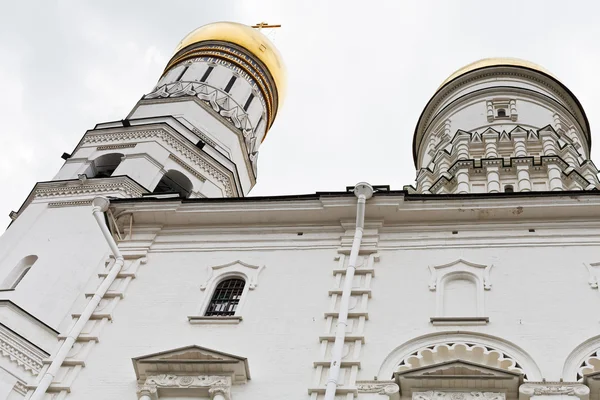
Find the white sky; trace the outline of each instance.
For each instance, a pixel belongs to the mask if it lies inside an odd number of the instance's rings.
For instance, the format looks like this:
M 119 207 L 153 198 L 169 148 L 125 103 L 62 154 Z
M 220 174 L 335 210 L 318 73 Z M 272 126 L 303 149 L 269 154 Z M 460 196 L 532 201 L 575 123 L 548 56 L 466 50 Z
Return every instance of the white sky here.
M 472 0 L 359 1 L 289 0 L 193 0 L 108 0 L 98 1 L 76 0 L 14 1 L 2 0 L 0 19 L 0 151 L 0 221 L 8 221 L 8 212 L 18 209 L 36 182 L 50 180 L 63 163 L 60 154 L 72 151 L 85 131 L 99 122 L 123 119 L 141 96 L 152 89 L 178 42 L 191 30 L 206 23 L 227 20 L 250 24 L 264 21 L 283 24 L 274 37 L 286 63 L 289 75 L 286 102 L 260 151 L 258 183 L 250 195 L 296 194 L 340 190 L 364 179 L 372 184 L 390 184 L 394 190 L 413 183 L 415 175 L 411 146 L 414 127 L 424 106 L 441 82 L 456 69 L 480 58 L 502 56 L 524 58 L 546 67 L 575 93 L 587 111 L 593 131 L 600 128 L 600 26 L 597 22 L 600 6 L 597 1 L 512 0 L 492 1 Z M 600 140 L 595 134 L 592 158 L 599 162 Z

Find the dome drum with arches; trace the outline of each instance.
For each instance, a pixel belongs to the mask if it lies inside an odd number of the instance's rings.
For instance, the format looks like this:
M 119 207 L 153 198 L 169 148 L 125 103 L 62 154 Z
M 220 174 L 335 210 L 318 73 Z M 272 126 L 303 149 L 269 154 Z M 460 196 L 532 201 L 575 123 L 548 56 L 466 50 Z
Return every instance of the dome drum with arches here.
M 217 22 L 200 27 L 188 34 L 178 45 L 173 56 L 166 66 L 163 76 L 168 72 L 185 61 L 203 57 L 207 61 L 217 63 L 225 63 L 234 66 L 236 73 L 246 76 L 255 82 L 266 102 L 267 116 L 267 127 L 271 126 L 283 102 L 286 84 L 286 71 L 280 53 L 267 37 L 258 30 L 242 24 L 231 22 Z

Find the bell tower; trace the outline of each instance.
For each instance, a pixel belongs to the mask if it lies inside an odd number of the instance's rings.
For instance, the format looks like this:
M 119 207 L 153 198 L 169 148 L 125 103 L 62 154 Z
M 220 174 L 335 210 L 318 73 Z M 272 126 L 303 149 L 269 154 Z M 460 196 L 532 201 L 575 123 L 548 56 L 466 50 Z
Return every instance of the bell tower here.
M 257 30 L 237 23 L 221 22 L 201 27 L 185 37 L 176 50 L 155 87 L 141 98 L 126 118 L 117 121 L 101 123 L 85 133 L 71 154 L 63 154 L 64 164 L 52 180 L 37 183 L 18 211 L 11 213 L 12 224 L 0 237 L 0 300 L 3 322 L 15 341 L 34 339 L 36 362 L 32 374 L 20 376 L 18 382 L 33 382 L 43 366 L 42 359 L 50 355 L 59 339 L 58 334 L 71 326 L 73 304 L 81 298 L 82 287 L 94 286 L 98 272 L 111 263 L 106 243 L 90 213 L 92 200 L 99 196 L 110 198 L 160 197 L 176 206 L 185 198 L 245 197 L 255 184 L 257 177 L 257 159 L 260 146 L 272 126 L 281 105 L 285 83 L 284 68 L 279 53 L 268 39 Z M 136 266 L 142 262 L 157 231 L 148 226 L 135 232 L 144 238 L 142 245 L 124 250 L 126 263 Z M 108 223 L 113 226 L 119 218 L 130 218 L 129 231 L 115 234 L 117 242 L 132 240 L 133 215 L 107 215 Z
M 492 58 L 478 61 L 461 68 L 444 81 L 426 106 L 420 117 L 414 134 L 413 153 L 417 175 L 417 187 L 409 189 L 424 194 L 447 194 L 587 190 L 599 188 L 597 170 L 590 158 L 591 139 L 589 123 L 581 104 L 569 89 L 544 68 L 527 61 L 507 58 Z
M 257 30 L 239 23 L 219 22 L 200 27 L 188 35 L 179 43 L 156 86 L 140 100 L 126 118 L 121 121 L 102 123 L 86 133 L 55 178 L 59 180 L 85 179 L 104 178 L 121 176 L 130 178 L 139 191 L 128 195 L 176 193 L 183 197 L 244 197 L 251 189 L 257 180 L 257 159 L 260 145 L 274 122 L 283 97 L 282 93 L 285 85 L 285 73 L 281 57 L 271 42 Z

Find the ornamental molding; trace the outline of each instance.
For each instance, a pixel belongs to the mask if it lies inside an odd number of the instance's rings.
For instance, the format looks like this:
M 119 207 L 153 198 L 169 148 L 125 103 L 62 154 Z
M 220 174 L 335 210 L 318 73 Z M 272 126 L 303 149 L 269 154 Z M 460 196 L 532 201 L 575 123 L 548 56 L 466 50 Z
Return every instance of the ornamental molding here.
M 18 380 L 13 387 L 13 390 L 18 393 L 24 396 L 27 394 L 28 390 L 27 385 L 25 382 Z
M 519 387 L 519 400 L 528 400 L 534 396 L 572 396 L 577 397 L 583 400 L 588 400 L 590 393 L 590 388 L 582 383 L 550 382 L 527 382 Z
M 216 280 L 220 280 L 224 276 L 240 276 L 244 277 L 250 290 L 254 290 L 258 285 L 258 278 L 260 274 L 265 267 L 264 265 L 259 266 L 248 264 L 239 260 L 237 260 L 226 264 L 210 267 L 207 279 L 199 288 L 203 291 L 214 285 Z
M 241 357 L 193 345 L 185 347 L 152 354 L 132 359 L 138 383 L 152 387 L 179 387 L 206 388 L 212 386 L 230 386 L 234 384 L 244 384 L 251 378 L 246 358 Z
M 137 143 L 131 143 L 129 144 L 123 144 L 107 145 L 97 146 L 96 149 L 97 151 L 112 150 L 121 149 L 132 148 L 136 147 Z
M 195 388 L 224 387 L 229 388 L 232 384 L 232 377 L 225 375 L 187 375 L 165 374 L 151 375 L 146 379 L 142 387 L 146 386 L 158 388 Z
M 442 95 L 437 98 L 435 102 L 427 106 L 428 114 L 424 115 L 422 128 L 419 133 L 420 139 L 418 145 L 420 147 L 422 139 L 431 122 L 434 113 L 442 102 L 451 94 L 462 87 L 483 79 L 492 78 L 502 76 L 513 78 L 519 78 L 536 82 L 544 86 L 558 96 L 564 103 L 561 105 L 569 110 L 574 117 L 577 113 L 573 106 L 573 102 L 565 97 L 566 92 L 557 89 L 555 85 L 549 84 L 549 80 L 543 80 L 537 77 L 532 73 L 529 74 L 516 72 L 504 72 L 498 71 L 490 73 L 490 72 L 480 72 L 467 79 L 457 79 L 455 83 L 445 88 Z M 439 91 L 434 94 L 433 99 L 441 92 Z
M 387 395 L 389 399 L 398 400 L 400 399 L 400 388 L 395 381 L 380 381 L 374 380 L 372 381 L 357 381 L 356 386 L 358 393 L 374 393 L 382 395 Z
M 519 374 L 525 374 L 525 373 L 518 361 L 505 353 L 488 345 L 483 345 L 464 342 L 448 342 L 424 347 L 417 350 L 402 359 L 395 369 L 395 373 L 401 373 L 415 369 L 432 366 L 446 362 L 451 362 L 459 360 L 487 367 Z M 527 379 L 526 374 L 524 379 Z
M 141 141 L 149 139 L 159 139 L 169 146 L 172 151 L 176 152 L 193 165 L 197 166 L 223 185 L 226 193 L 226 197 L 233 197 L 237 196 L 237 191 L 233 184 L 234 180 L 231 171 L 223 172 L 207 161 L 199 154 L 197 150 L 193 150 L 182 141 L 174 137 L 172 133 L 163 129 L 148 129 L 150 130 L 129 131 L 106 133 L 92 133 L 86 134 L 81 144 L 95 144 L 105 142 L 132 141 Z
M 83 206 L 87 206 L 91 205 L 93 200 L 91 198 L 90 200 L 72 201 L 68 201 L 54 202 L 48 203 L 48 207 L 51 208 L 74 207 Z
M 195 170 L 182 160 L 172 154 L 169 154 L 169 158 L 186 170 L 188 172 L 201 181 L 204 182 L 206 181 L 206 178 Z
M 178 81 L 157 87 L 155 91 L 145 96 L 143 100 L 150 100 L 171 98 L 192 97 L 198 100 L 202 104 L 222 118 L 242 134 L 243 142 L 245 145 L 247 154 L 251 162 L 254 174 L 256 175 L 257 169 L 256 160 L 260 144 L 257 140 L 257 129 L 259 125 L 253 126 L 248 113 L 243 108 L 230 94 L 218 88 L 205 83 L 191 82 L 182 82 Z M 193 131 L 203 139 L 208 139 L 208 143 L 216 144 L 215 142 L 207 138 L 208 137 L 200 132 Z
M 412 392 L 412 400 L 506 400 L 506 394 L 499 392 L 467 392 L 445 391 L 427 391 L 423 392 Z
M 15 333 L 0 323 L 0 354 L 24 369 L 31 372 L 32 374 L 37 375 L 42 368 L 44 359 L 50 355 L 38 348 L 19 335 Z
M 253 127 L 247 112 L 243 111 L 243 106 L 238 103 L 230 94 L 221 89 L 208 84 L 192 81 L 187 82 L 177 81 L 171 83 L 165 84 L 158 87 L 152 92 L 144 96 L 144 99 L 149 99 L 190 96 L 195 96 L 209 105 L 212 109 L 231 123 L 245 134 L 254 133 L 256 127 Z
M 490 272 L 493 266 L 494 265 L 485 265 L 473 263 L 462 259 L 457 260 L 446 264 L 434 266 L 429 266 L 431 276 L 429 286 L 430 291 L 436 291 L 439 285 L 447 275 L 461 272 L 468 273 L 478 278 L 482 283 L 485 290 L 491 290 L 492 286 L 490 278 Z
M 88 179 L 82 184 L 80 180 L 75 180 L 56 182 L 46 182 L 38 183 L 33 191 L 33 195 L 35 199 L 71 196 L 94 196 L 109 192 L 121 192 L 128 197 L 140 197 L 147 191 L 128 177 L 113 177 L 109 178 L 94 178 Z
M 58 181 L 38 182 L 28 197 L 19 210 L 15 220 L 33 201 L 40 200 L 46 200 L 63 197 L 80 197 L 89 198 L 89 202 L 95 197 L 99 195 L 104 195 L 108 193 L 117 194 L 123 197 L 141 197 L 147 190 L 126 176 L 118 176 L 120 177 L 80 179 L 65 181 Z M 47 206 L 55 208 L 74 206 L 81 206 L 89 204 L 87 199 L 85 200 L 72 200 L 49 202 Z

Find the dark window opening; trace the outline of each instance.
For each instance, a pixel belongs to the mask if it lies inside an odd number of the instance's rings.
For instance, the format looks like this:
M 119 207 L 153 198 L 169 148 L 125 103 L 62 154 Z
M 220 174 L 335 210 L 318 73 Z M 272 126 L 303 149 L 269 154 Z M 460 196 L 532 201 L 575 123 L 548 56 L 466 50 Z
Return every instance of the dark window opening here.
M 104 178 L 112 176 L 112 175 L 119 165 L 121 160 L 124 155 L 120 153 L 112 153 L 110 154 L 106 154 L 95 159 L 94 162 L 95 173 L 92 177 L 91 175 L 90 178 Z
M 513 185 L 505 185 L 504 190 L 505 193 L 512 193 L 514 192 L 514 188 Z
M 183 76 L 187 71 L 189 68 L 189 66 L 185 66 L 182 70 L 182 71 L 177 78 L 176 81 L 180 81 Z
M 178 193 L 181 197 L 186 198 L 190 196 L 193 186 L 190 180 L 182 173 L 178 171 L 174 170 L 170 170 L 163 176 L 153 191 L 153 193 L 157 194 L 166 193 Z
M 213 71 L 214 67 L 210 66 L 205 72 L 202 77 L 200 81 L 203 82 L 205 82 L 211 73 Z
M 229 92 L 234 84 L 237 78 L 234 76 L 233 75 L 227 84 L 224 90 L 225 92 L 229 93 Z
M 254 95 L 251 93 L 248 98 L 243 108 L 245 112 L 246 111 L 247 111 L 252 102 L 254 98 Z
M 498 109 L 497 114 L 497 115 L 499 118 L 506 117 L 506 110 L 504 109 Z
M 219 283 L 216 288 L 204 316 L 234 316 L 244 289 L 245 283 L 244 279 L 235 278 L 225 280 Z

